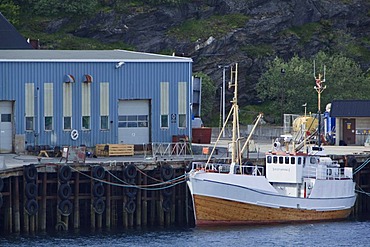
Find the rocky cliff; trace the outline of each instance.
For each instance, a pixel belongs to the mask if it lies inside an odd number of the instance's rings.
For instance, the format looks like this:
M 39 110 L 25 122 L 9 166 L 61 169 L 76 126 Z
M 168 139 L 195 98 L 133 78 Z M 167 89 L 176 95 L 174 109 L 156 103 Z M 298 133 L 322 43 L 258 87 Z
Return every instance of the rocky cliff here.
M 219 86 L 222 81 L 222 70 L 218 65 L 226 65 L 235 62 L 239 62 L 239 77 L 241 100 L 241 105 L 253 103 L 258 100 L 255 95 L 254 86 L 264 69 L 266 62 L 277 56 L 288 59 L 295 54 L 308 57 L 320 51 L 339 51 L 346 52 L 360 62 L 364 69 L 369 67 L 370 35 L 370 2 L 366 0 L 250 0 L 193 0 L 183 4 L 145 7 L 146 6 L 128 8 L 123 12 L 107 11 L 91 16 L 70 34 L 81 37 L 87 37 L 104 42 L 114 42 L 121 41 L 132 46 L 138 51 L 160 53 L 173 51 L 178 55 L 190 57 L 194 60 L 193 72 L 201 71 L 209 75 Z M 236 14 L 247 17 L 242 25 L 219 33 L 212 33 L 208 36 L 200 35 L 198 39 L 189 39 L 175 35 L 170 30 L 181 30 L 181 26 L 187 21 L 217 20 L 217 16 L 231 15 Z M 51 33 L 57 31 L 67 23 L 69 19 L 63 19 L 49 25 L 47 31 Z M 363 55 L 361 51 L 365 52 L 367 56 Z

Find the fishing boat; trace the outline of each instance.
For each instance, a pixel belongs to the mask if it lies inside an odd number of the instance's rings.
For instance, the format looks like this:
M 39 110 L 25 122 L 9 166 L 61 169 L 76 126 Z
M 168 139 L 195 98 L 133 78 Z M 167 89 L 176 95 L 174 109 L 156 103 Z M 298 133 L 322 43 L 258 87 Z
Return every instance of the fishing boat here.
M 233 122 L 230 162 L 216 162 L 212 157 L 215 147 L 212 150 L 207 162 L 193 162 L 190 170 L 187 174 L 187 182 L 193 201 L 195 221 L 197 226 L 208 225 L 225 225 L 264 224 L 336 220 L 348 218 L 356 200 L 355 185 L 353 178 L 352 167 L 342 167 L 325 154 L 324 149 L 320 144 L 302 150 L 284 150 L 284 145 L 277 141 L 273 145 L 272 150 L 266 153 L 264 166 L 259 166 L 245 161 L 242 155 L 262 114 L 259 115 L 251 133 L 246 140 L 243 147 L 240 143 L 241 137 L 238 129 L 237 76 L 237 63 L 231 67 L 231 81 L 228 87 L 234 87 L 234 95 L 231 110 L 224 124 L 223 130 L 231 115 Z M 324 81 L 320 75 L 315 87 L 318 93 L 320 103 L 320 94 L 326 88 L 322 85 Z M 221 132 L 215 144 L 219 142 L 222 132 Z

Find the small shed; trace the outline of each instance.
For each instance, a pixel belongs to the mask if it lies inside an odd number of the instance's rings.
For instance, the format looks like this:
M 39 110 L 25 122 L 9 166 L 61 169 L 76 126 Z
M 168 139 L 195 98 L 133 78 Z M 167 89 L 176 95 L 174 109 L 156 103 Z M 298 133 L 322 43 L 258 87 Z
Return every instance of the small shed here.
M 333 100 L 331 106 L 330 117 L 335 117 L 336 135 L 336 145 L 344 144 L 349 145 L 364 145 L 367 138 L 370 134 L 370 100 Z

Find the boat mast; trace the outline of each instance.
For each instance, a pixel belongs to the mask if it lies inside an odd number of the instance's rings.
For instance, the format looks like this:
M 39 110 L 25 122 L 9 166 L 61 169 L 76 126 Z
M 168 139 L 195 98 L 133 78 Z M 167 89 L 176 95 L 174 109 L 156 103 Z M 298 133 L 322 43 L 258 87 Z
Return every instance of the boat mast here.
M 323 84 L 325 81 L 325 65 L 324 67 L 324 76 L 323 76 L 319 73 L 317 78 L 316 76 L 315 79 L 316 84 L 314 87 L 318 94 L 318 145 L 320 148 L 321 144 L 321 94 L 326 88 L 326 84 L 324 87 Z M 323 78 L 322 80 L 322 76 Z
M 229 84 L 229 88 L 234 87 L 234 96 L 232 100 L 233 118 L 232 127 L 233 125 L 232 132 L 232 140 L 231 147 L 232 151 L 231 156 L 231 161 L 230 174 L 234 174 L 235 163 L 236 164 L 238 160 L 237 157 L 238 157 L 237 150 L 237 138 L 238 129 L 237 131 L 238 124 L 237 126 L 238 118 L 238 108 L 237 97 L 238 97 L 237 93 L 237 89 L 238 85 L 237 78 L 238 73 L 237 72 L 238 65 L 236 62 L 235 64 L 231 66 L 231 78 Z

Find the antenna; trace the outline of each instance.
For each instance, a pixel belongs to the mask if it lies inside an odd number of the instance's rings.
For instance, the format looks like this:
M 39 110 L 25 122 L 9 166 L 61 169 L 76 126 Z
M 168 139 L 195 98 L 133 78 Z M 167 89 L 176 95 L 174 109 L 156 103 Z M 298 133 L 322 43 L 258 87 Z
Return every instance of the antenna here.
M 323 78 L 322 82 L 325 82 L 325 77 L 326 67 L 324 64 L 323 73 Z

